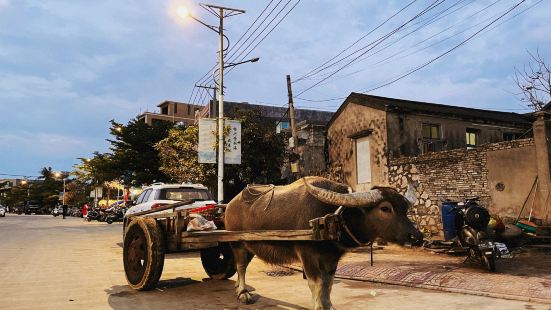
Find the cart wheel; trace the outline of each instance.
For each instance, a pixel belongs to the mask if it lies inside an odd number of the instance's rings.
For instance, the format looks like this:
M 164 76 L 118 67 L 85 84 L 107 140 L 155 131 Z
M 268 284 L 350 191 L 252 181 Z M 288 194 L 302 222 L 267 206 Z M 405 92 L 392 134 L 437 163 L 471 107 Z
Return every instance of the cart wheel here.
M 136 290 L 151 290 L 156 286 L 161 276 L 164 264 L 164 256 L 165 252 L 164 243 L 160 229 L 154 219 L 137 219 L 130 222 L 127 228 L 123 244 L 123 258 L 125 274 L 130 287 Z
M 203 267 L 206 272 L 210 278 L 219 280 L 223 279 L 227 279 L 233 276 L 236 272 L 236 267 L 233 253 L 231 247 L 226 243 L 220 243 L 217 247 L 207 248 L 201 250 L 201 259 Z

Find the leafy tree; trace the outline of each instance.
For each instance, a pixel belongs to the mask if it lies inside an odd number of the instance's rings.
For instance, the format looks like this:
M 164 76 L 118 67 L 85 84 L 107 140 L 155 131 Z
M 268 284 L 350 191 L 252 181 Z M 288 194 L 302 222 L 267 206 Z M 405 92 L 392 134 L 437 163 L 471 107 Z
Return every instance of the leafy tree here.
M 241 165 L 225 165 L 225 200 L 228 201 L 236 195 L 248 184 L 278 184 L 282 182 L 281 175 L 281 168 L 286 157 L 285 136 L 283 133 L 276 133 L 275 124 L 262 118 L 259 110 L 242 110 L 236 109 L 233 113 L 242 124 L 242 138 L 241 143 L 242 157 L 242 161 Z
M 24 203 L 26 199 L 27 201 L 27 190 L 19 186 L 14 186 L 3 193 L 5 194 L 2 198 L 2 204 L 3 204 L 12 208 L 13 207 L 21 205 L 25 204 Z
M 197 147 L 198 145 L 198 127 L 193 125 L 184 129 L 180 128 L 170 129 L 168 137 L 158 142 L 155 147 L 159 153 L 160 163 L 160 170 L 172 179 L 172 181 L 181 182 L 202 183 L 211 189 L 216 187 L 216 170 L 214 164 L 199 164 L 198 159 Z
M 119 178 L 120 174 L 112 155 L 108 153 L 103 153 L 95 152 L 93 157 L 89 159 L 80 158 L 81 162 L 80 164 L 75 165 L 72 173 L 79 182 L 94 185 L 101 185 L 112 180 Z
M 40 172 L 40 178 L 45 180 L 49 179 L 53 179 L 55 174 L 52 169 L 52 167 L 43 167 Z
M 269 183 L 281 183 L 281 167 L 286 154 L 283 134 L 276 134 L 274 125 L 261 118 L 260 112 L 256 110 L 235 110 L 234 114 L 242 123 L 242 137 L 241 141 L 242 155 L 242 165 L 225 165 L 224 179 L 225 193 L 225 200 L 228 201 L 243 189 L 247 184 L 256 183 L 268 184 Z M 168 137 L 154 145 L 159 152 L 161 163 L 160 169 L 176 182 L 186 181 L 203 183 L 215 193 L 216 185 L 216 170 L 214 164 L 199 164 L 197 160 L 198 130 L 197 126 L 190 126 L 184 130 L 171 130 Z
M 89 187 L 84 183 L 77 180 L 73 180 L 66 184 L 66 192 L 65 203 L 70 206 L 81 206 L 85 203 L 89 201 L 89 199 L 87 195 Z
M 124 184 L 141 186 L 143 184 L 150 184 L 156 181 L 165 181 L 169 179 L 160 169 L 160 161 L 157 150 L 153 146 L 158 142 L 167 137 L 170 129 L 173 128 L 173 124 L 169 122 L 155 122 L 150 126 L 143 122 L 137 119 L 133 119 L 126 126 L 111 120 L 111 133 L 115 139 L 108 139 L 111 145 L 113 168 L 122 180 Z

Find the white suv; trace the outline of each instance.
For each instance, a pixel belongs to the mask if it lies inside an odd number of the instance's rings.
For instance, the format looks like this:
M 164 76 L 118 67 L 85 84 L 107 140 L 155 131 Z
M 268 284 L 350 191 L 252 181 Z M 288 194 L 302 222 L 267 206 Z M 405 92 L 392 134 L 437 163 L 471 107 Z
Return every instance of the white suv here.
M 211 194 L 206 187 L 200 184 L 191 184 L 187 183 L 177 184 L 154 183 L 152 186 L 146 187 L 136 200 L 136 204 L 127 210 L 125 217 L 135 213 L 141 212 L 163 207 L 167 205 L 183 201 L 192 200 L 193 203 L 176 208 L 176 210 L 201 208 L 208 207 L 213 207 L 217 204 L 213 199 Z M 172 210 L 165 210 L 159 212 L 172 212 Z

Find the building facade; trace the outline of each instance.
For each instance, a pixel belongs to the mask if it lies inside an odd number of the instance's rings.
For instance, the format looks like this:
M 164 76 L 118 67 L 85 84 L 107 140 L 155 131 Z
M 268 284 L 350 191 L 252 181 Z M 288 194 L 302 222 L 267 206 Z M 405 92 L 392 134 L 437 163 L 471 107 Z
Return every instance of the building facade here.
M 138 116 L 138 119 L 144 121 L 146 124 L 151 125 L 155 122 L 162 121 L 168 121 L 177 124 L 189 125 L 194 123 L 196 119 L 196 114 L 203 106 L 186 103 L 171 101 L 164 101 L 158 105 L 159 109 L 159 113 L 150 112 L 146 112 Z
M 329 162 L 341 165 L 342 179 L 353 188 L 359 190 L 366 190 L 375 185 L 389 184 L 389 160 L 393 158 L 408 157 L 448 150 L 474 148 L 484 144 L 511 140 L 530 136 L 531 121 L 529 116 L 513 113 L 491 111 L 404 100 L 352 93 L 340 107 L 328 124 Z

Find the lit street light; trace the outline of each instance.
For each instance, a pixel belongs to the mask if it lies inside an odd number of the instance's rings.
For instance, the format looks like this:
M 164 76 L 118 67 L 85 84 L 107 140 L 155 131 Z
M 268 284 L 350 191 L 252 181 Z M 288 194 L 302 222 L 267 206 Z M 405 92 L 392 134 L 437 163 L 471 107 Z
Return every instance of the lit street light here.
M 26 185 L 27 189 L 27 199 L 29 198 L 30 194 L 30 185 L 27 180 L 22 180 L 21 183 L 21 185 Z
M 206 4 L 200 4 L 202 8 L 203 8 L 219 18 L 219 26 L 217 27 L 205 23 L 192 15 L 187 8 L 182 6 L 178 7 L 176 11 L 177 15 L 184 19 L 190 17 L 201 24 L 219 34 L 219 65 L 217 70 L 219 71 L 218 80 L 218 85 L 220 90 L 218 93 L 218 172 L 218 183 L 217 181 L 218 193 L 217 197 L 219 203 L 222 203 L 224 198 L 223 184 L 224 174 L 224 125 L 223 94 L 224 86 L 223 81 L 225 68 L 248 62 L 254 62 L 258 61 L 258 58 L 254 58 L 250 60 L 224 66 L 224 38 L 229 41 L 223 33 L 223 18 L 245 13 L 246 12 L 242 10 Z
M 65 191 L 66 183 L 66 178 L 64 177 L 62 178 L 63 182 L 63 189 L 62 204 L 65 205 L 65 197 L 66 189 Z M 57 172 L 53 175 L 56 176 L 54 177 L 58 179 L 62 177 L 62 173 L 61 172 Z

